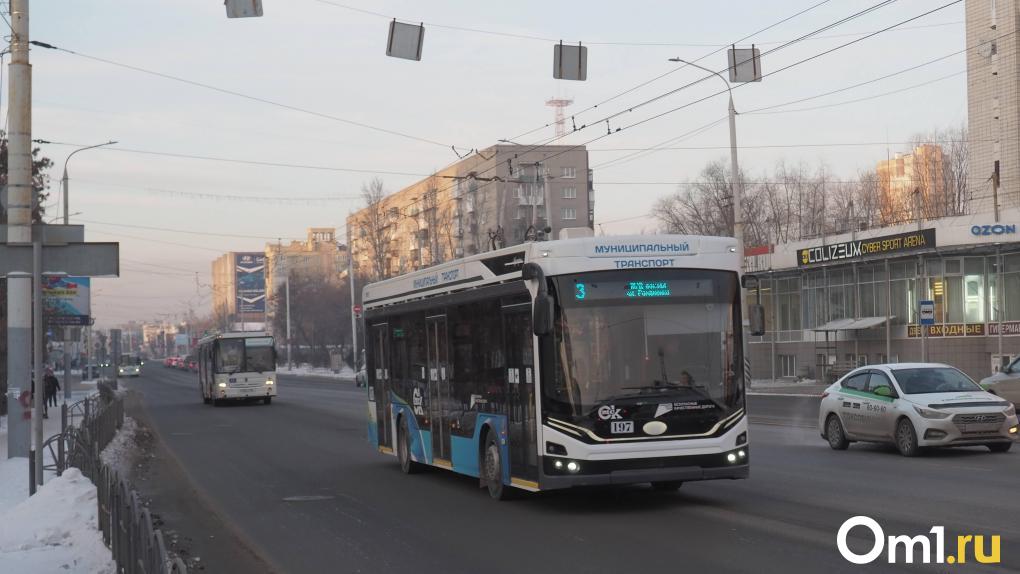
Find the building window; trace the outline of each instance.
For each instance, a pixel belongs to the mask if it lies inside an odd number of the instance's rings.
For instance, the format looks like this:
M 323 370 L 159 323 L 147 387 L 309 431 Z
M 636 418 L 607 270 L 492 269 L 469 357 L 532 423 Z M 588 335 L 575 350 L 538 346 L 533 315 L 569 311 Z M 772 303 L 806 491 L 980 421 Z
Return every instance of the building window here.
M 522 186 L 518 185 L 514 190 L 513 195 L 514 198 L 520 198 L 522 194 Z
M 576 220 L 576 209 L 567 207 L 568 208 L 562 208 L 562 219 L 567 220 Z
M 576 167 L 563 167 L 561 170 L 561 178 L 576 178 Z
M 563 199 L 576 199 L 577 195 L 577 191 L 575 187 L 565 187 L 563 190 Z
M 520 220 L 525 218 L 526 212 L 526 208 L 523 206 L 518 206 L 515 216 L 515 220 L 516 219 Z
M 796 377 L 796 355 L 778 355 L 780 376 L 783 377 Z

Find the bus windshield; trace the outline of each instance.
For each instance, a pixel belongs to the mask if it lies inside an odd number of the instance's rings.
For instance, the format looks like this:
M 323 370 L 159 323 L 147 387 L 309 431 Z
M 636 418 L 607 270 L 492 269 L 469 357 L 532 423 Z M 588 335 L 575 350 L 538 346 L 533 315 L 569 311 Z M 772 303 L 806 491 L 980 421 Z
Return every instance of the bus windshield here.
M 217 373 L 228 374 L 239 372 L 263 372 L 275 370 L 274 342 L 272 337 L 259 337 L 241 338 L 223 338 L 217 342 L 215 358 L 215 368 Z
M 554 277 L 558 302 L 556 319 L 553 382 L 544 386 L 546 412 L 597 431 L 606 413 L 617 419 L 623 411 L 632 419 L 663 420 L 674 434 L 702 432 L 743 406 L 743 397 L 737 280 L 736 273 L 705 270 L 647 270 L 639 271 L 608 271 Z

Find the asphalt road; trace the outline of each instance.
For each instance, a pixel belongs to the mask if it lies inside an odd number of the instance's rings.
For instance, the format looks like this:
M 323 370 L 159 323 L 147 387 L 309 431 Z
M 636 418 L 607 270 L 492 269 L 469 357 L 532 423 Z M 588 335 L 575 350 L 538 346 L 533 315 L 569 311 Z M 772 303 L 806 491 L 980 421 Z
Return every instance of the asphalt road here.
M 297 573 L 354 572 L 478 573 L 483 572 L 760 572 L 807 573 L 921 571 L 1018 572 L 1020 564 L 1020 449 L 1000 456 L 978 448 L 935 452 L 916 459 L 901 458 L 891 447 L 855 445 L 845 452 L 831 451 L 813 428 L 818 399 L 802 397 L 750 397 L 752 479 L 685 484 L 679 492 L 663 494 L 644 487 L 545 493 L 503 503 L 492 501 L 473 479 L 438 470 L 414 476 L 402 475 L 394 458 L 378 454 L 366 444 L 363 392 L 349 384 L 281 377 L 278 397 L 271 406 L 256 404 L 218 408 L 202 404 L 193 375 L 154 366 L 128 385 L 141 391 L 152 424 L 198 488 L 268 563 L 281 571 Z M 935 525 L 945 526 L 947 534 L 1001 535 L 1002 563 L 997 566 L 956 565 L 942 567 L 879 563 L 861 567 L 846 562 L 836 550 L 836 532 L 845 519 L 862 514 L 876 519 L 889 535 L 926 533 Z M 206 564 L 209 572 L 240 571 L 230 564 Z M 866 549 L 864 532 L 850 544 L 858 550 Z

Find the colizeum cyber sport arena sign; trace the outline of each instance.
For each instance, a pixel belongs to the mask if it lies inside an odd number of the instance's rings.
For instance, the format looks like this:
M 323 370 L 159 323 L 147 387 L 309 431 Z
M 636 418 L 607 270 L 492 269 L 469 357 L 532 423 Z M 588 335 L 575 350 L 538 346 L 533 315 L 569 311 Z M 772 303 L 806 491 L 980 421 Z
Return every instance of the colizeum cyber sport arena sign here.
M 859 259 L 871 256 L 891 255 L 936 247 L 936 232 L 934 228 L 920 230 L 898 234 L 799 249 L 797 253 L 798 266 L 803 267 L 825 263 Z

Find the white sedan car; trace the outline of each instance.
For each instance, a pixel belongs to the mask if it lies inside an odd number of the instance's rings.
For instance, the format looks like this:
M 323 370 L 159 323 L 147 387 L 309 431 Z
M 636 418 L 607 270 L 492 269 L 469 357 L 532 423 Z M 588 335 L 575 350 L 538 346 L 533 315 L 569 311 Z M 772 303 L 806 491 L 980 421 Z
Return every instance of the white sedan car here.
M 1018 420 L 1015 408 L 1011 403 L 987 392 L 962 372 L 948 365 L 927 363 L 902 363 L 867 366 L 853 370 L 828 388 L 822 395 L 819 416 L 819 428 L 823 437 L 834 450 L 844 450 L 854 441 L 893 443 L 904 456 L 916 456 L 923 447 L 967 446 L 984 445 L 993 452 L 1007 452 L 1018 439 Z

